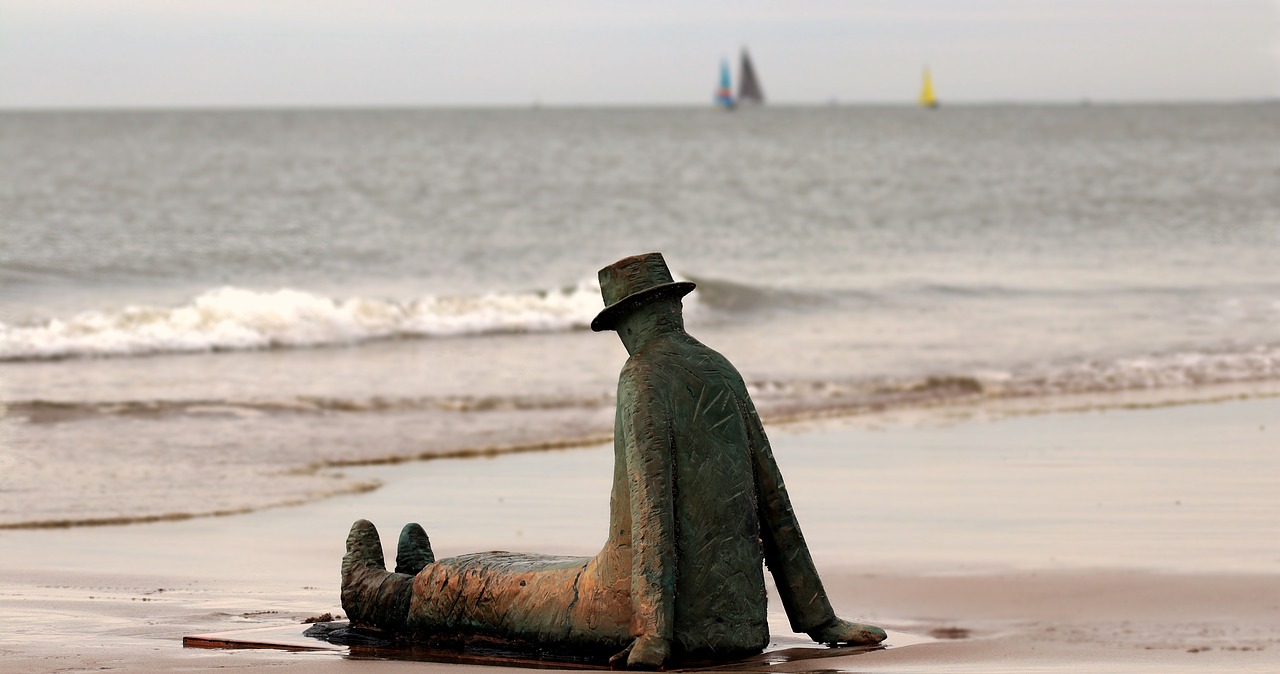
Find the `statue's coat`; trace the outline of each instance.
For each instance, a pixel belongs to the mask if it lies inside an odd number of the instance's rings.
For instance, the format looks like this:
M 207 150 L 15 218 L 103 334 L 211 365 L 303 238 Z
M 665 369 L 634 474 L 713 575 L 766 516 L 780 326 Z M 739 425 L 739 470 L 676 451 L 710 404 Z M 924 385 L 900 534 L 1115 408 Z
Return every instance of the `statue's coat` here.
M 451 634 L 483 634 L 552 649 L 617 651 L 636 637 L 650 635 L 669 641 L 677 653 L 721 656 L 760 651 L 768 642 L 763 561 L 771 568 L 793 629 L 804 633 L 834 618 L 794 516 L 768 441 L 739 374 L 724 357 L 679 329 L 657 336 L 630 357 L 620 376 L 615 431 L 615 461 L 609 539 L 599 554 L 587 559 L 497 552 L 473 554 L 435 561 L 415 577 L 406 627 L 428 639 Z

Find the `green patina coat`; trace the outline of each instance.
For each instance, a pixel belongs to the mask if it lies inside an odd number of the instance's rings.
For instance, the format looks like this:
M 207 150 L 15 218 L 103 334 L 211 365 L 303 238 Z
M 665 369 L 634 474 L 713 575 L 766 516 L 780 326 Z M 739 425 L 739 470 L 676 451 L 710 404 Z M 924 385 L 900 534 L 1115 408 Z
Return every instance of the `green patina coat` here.
M 679 329 L 650 340 L 629 359 L 620 376 L 615 431 L 615 461 L 609 539 L 600 553 L 588 559 L 498 552 L 480 553 L 439 560 L 415 577 L 407 627 L 424 638 L 477 633 L 545 649 L 618 651 L 634 637 L 648 635 L 668 640 L 676 653 L 719 656 L 757 652 L 767 644 L 766 598 L 762 562 L 769 564 L 794 631 L 809 632 L 834 617 L 796 521 L 765 434 L 739 374 L 724 357 Z

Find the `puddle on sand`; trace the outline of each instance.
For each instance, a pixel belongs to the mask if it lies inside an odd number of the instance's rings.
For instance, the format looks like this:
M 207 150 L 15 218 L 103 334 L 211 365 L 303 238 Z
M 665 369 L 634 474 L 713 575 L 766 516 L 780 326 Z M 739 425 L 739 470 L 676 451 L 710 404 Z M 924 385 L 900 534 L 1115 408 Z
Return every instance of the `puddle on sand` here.
M 608 663 L 603 661 L 531 656 L 530 654 L 490 649 L 447 650 L 408 646 L 338 645 L 303 635 L 310 625 L 288 625 L 283 626 L 188 636 L 183 641 L 185 647 L 238 649 L 242 648 L 299 651 L 327 651 L 354 659 L 400 660 L 454 664 L 470 664 L 538 669 L 608 670 Z M 772 639 L 766 650 L 757 655 L 726 662 L 687 662 L 679 664 L 668 671 L 712 671 L 723 670 L 764 672 L 783 664 L 849 656 L 867 652 L 936 641 L 933 637 L 890 631 L 885 644 L 868 647 L 829 647 L 796 637 L 782 636 Z M 841 669 L 821 668 L 812 672 L 841 672 Z M 327 624 L 338 629 L 346 624 L 334 622 Z

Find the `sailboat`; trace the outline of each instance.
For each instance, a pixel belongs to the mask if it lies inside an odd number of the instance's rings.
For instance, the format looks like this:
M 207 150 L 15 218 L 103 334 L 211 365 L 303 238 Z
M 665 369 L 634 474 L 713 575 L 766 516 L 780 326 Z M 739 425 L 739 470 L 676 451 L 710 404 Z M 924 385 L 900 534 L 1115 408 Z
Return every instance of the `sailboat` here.
M 721 64 L 719 85 L 715 91 L 714 99 L 715 104 L 727 110 L 732 110 L 735 106 L 735 101 L 732 94 L 730 70 L 727 59 L 722 59 Z
M 923 81 L 921 91 L 919 97 L 919 105 L 927 109 L 936 109 L 939 105 L 938 101 L 933 88 L 930 71 L 926 65 L 923 74 Z
M 740 76 L 737 100 L 739 105 L 763 105 L 765 101 L 764 96 L 748 52 L 744 46 L 741 53 Z

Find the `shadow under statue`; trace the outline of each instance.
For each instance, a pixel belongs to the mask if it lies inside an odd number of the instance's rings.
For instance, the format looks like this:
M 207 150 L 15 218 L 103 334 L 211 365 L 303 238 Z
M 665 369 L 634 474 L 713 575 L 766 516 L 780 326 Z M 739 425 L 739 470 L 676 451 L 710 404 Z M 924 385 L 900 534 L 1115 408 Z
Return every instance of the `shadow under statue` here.
M 834 614 L 800 530 L 765 433 L 739 373 L 725 358 L 684 332 L 681 299 L 695 284 L 674 281 L 660 253 L 623 258 L 598 273 L 606 307 L 592 322 L 593 331 L 616 330 L 630 356 L 620 374 L 614 438 L 615 462 L 608 541 L 595 557 L 565 557 L 505 552 L 485 552 L 435 560 L 426 534 L 418 524 L 407 524 L 399 539 L 396 572 L 387 572 L 377 530 L 365 519 L 352 525 L 342 566 L 342 604 L 354 627 L 373 627 L 398 638 L 433 646 L 497 645 L 516 650 L 609 658 L 614 666 L 652 669 L 680 659 L 723 660 L 759 653 L 769 644 L 763 564 L 773 575 L 792 629 L 826 644 L 876 644 L 886 637 L 884 630 L 843 620 Z

